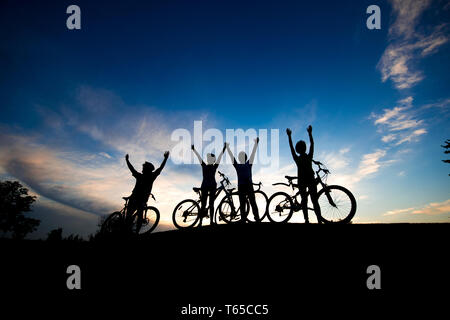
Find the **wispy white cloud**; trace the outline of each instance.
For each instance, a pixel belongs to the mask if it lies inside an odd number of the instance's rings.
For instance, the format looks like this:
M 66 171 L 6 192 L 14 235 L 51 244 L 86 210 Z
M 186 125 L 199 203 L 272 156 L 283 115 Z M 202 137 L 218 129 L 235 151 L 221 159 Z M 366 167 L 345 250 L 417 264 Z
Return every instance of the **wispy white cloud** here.
M 386 135 L 382 137 L 382 141 L 386 143 L 390 142 L 396 139 L 396 135 L 394 134 L 389 134 L 387 135 Z
M 408 97 L 398 101 L 398 105 L 390 109 L 384 109 L 382 114 L 379 115 L 372 113 L 371 118 L 374 118 L 374 124 L 378 127 L 380 132 L 384 134 L 381 139 L 385 144 L 396 146 L 409 142 L 417 141 L 420 136 L 426 134 L 427 131 L 424 127 L 424 120 L 417 118 L 417 111 L 413 106 L 413 97 Z
M 134 184 L 134 180 L 126 166 L 123 158 L 108 158 L 98 154 L 88 154 L 82 151 L 67 152 L 60 147 L 46 145 L 40 142 L 38 137 L 7 134 L 0 134 L 0 168 L 4 175 L 20 181 L 30 188 L 38 197 L 37 210 L 41 217 L 45 217 L 46 225 L 56 228 L 60 226 L 73 232 L 73 225 L 85 226 L 77 232 L 86 236 L 86 230 L 95 230 L 98 219 L 94 218 L 119 210 L 123 204 L 121 198 L 130 194 Z M 161 228 L 172 228 L 171 215 L 175 202 L 190 195 L 189 190 L 201 182 L 195 171 L 183 172 L 173 167 L 169 170 L 165 169 L 153 186 L 157 201 L 155 204 L 161 212 Z M 141 169 L 138 164 L 134 161 L 137 170 Z M 62 224 L 55 227 L 55 221 Z
M 439 202 L 431 203 L 421 208 L 417 209 L 413 211 L 412 210 L 412 214 L 417 214 L 434 215 L 441 214 L 450 213 L 450 199 L 447 200 L 442 202 Z
M 450 98 L 446 98 L 446 99 L 439 100 L 439 101 L 427 104 L 422 106 L 423 109 L 429 109 L 434 108 L 446 110 L 450 109 Z
M 387 160 L 385 159 L 387 152 L 383 149 L 377 149 L 372 152 L 360 156 L 359 161 L 355 164 L 351 162 L 351 157 L 346 155 L 346 153 L 336 152 L 321 153 L 321 158 L 333 174 L 329 178 L 331 183 L 343 185 L 349 188 L 356 188 L 358 183 L 373 176 L 382 168 L 391 164 L 393 160 Z
M 450 214 L 450 199 L 440 202 L 436 202 L 430 203 L 421 207 L 410 207 L 410 208 L 390 210 L 383 214 L 383 216 L 389 216 L 403 214 L 412 214 L 417 215 L 421 214 L 426 215 L 433 215 Z
M 413 36 L 415 28 L 418 22 L 421 15 L 431 4 L 431 0 L 392 0 L 391 3 L 396 18 L 394 22 L 391 26 L 389 30 L 389 34 L 396 37 L 401 36 L 406 38 L 410 38 Z
M 388 211 L 382 215 L 385 216 L 398 215 L 398 214 L 411 212 L 411 211 L 415 209 L 412 206 L 411 208 L 401 209 L 392 210 Z
M 420 136 L 427 133 L 427 130 L 423 128 L 412 131 L 413 132 L 409 133 L 401 139 L 395 143 L 395 145 L 399 145 L 404 143 L 406 142 L 410 142 L 415 140 Z
M 19 130 L 8 128 L 0 132 L 0 175 L 19 180 L 31 189 L 43 200 L 47 199 L 45 209 L 38 211 L 51 221 L 63 222 L 62 216 L 72 216 L 66 222 L 73 224 L 75 219 L 85 226 L 85 230 L 92 230 L 93 217 L 98 217 L 120 209 L 123 204 L 121 198 L 130 194 L 134 184 L 134 180 L 125 164 L 123 156 L 128 153 L 137 170 L 141 170 L 141 165 L 145 160 L 154 162 L 157 167 L 162 159 L 163 151 L 171 149 L 170 133 L 174 128 L 192 125 L 194 115 L 188 112 L 168 115 L 151 107 L 140 109 L 126 104 L 121 98 L 106 90 L 83 87 L 78 90 L 76 105 L 70 107 L 50 108 L 38 107 L 47 129 L 56 130 L 55 139 L 50 135 L 42 135 L 35 133 L 21 134 Z M 159 208 L 162 215 L 159 229 L 171 226 L 171 215 L 174 205 L 178 200 L 191 196 L 190 189 L 201 184 L 201 170 L 188 170 L 184 167 L 175 166 L 169 161 L 164 171 L 154 184 L 154 189 L 157 201 L 155 205 Z M 60 138 L 69 136 L 71 140 L 82 135 L 90 147 L 78 146 Z M 36 209 L 45 208 L 41 200 Z M 74 229 L 66 224 L 62 228 Z M 83 215 L 87 215 L 90 219 L 82 219 Z M 57 214 L 57 210 L 62 210 L 62 214 Z M 82 235 L 84 230 L 79 230 Z
M 424 11 L 428 9 L 431 3 L 431 0 L 392 0 L 391 2 L 395 19 L 389 29 L 390 43 L 384 52 L 377 66 L 381 73 L 383 82 L 391 79 L 397 89 L 406 89 L 411 87 L 422 81 L 425 77 L 421 71 L 417 69 L 415 65 L 419 59 L 436 52 L 438 48 L 448 42 L 448 25 L 444 23 L 435 27 L 429 34 L 425 35 L 417 31 L 416 28 Z

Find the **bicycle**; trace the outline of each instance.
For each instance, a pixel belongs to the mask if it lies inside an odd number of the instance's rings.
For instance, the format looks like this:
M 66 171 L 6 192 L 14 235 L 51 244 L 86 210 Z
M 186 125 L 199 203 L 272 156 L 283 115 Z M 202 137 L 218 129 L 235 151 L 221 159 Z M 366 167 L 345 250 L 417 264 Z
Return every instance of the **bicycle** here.
M 218 207 L 217 207 L 213 216 L 213 223 L 218 224 L 222 222 L 229 223 L 240 220 L 240 206 L 234 204 L 235 202 L 239 203 L 238 199 L 233 200 L 233 196 L 237 196 L 238 192 L 233 192 L 236 188 L 228 188 L 231 184 L 228 178 L 222 173 L 219 170 L 218 173 L 221 177 L 220 186 L 216 189 L 215 196 L 216 200 L 222 192 L 225 192 L 225 196 L 220 202 Z M 201 188 L 194 187 L 193 191 L 198 194 L 198 200 L 188 199 L 181 201 L 175 208 L 172 215 L 172 219 L 175 226 L 179 229 L 183 229 L 195 227 L 196 225 L 200 226 L 202 224 L 199 223 L 202 219 L 200 212 L 201 210 Z M 247 198 L 246 211 L 249 211 L 250 206 Z M 265 199 L 264 208 L 266 208 L 267 201 L 267 197 L 264 193 Z M 204 212 L 209 212 L 209 206 L 204 209 Z M 210 218 L 209 215 L 204 215 L 205 218 Z
M 325 182 L 330 171 L 325 168 L 323 164 L 317 161 L 312 161 L 319 167 L 316 171 L 316 183 L 322 187 L 318 193 L 318 200 L 321 210 L 322 221 L 328 223 L 338 223 L 342 224 L 349 223 L 356 213 L 357 204 L 354 196 L 347 188 L 337 185 L 327 185 Z M 292 196 L 284 192 L 280 191 L 272 195 L 269 199 L 267 207 L 268 211 L 267 215 L 270 221 L 276 223 L 284 223 L 289 221 L 294 213 L 303 209 L 297 198 L 300 194 L 300 190 Z M 293 192 L 298 185 L 292 182 L 298 177 L 285 176 L 289 183 L 275 183 L 272 185 L 282 185 L 291 187 Z M 308 207 L 308 210 L 315 210 L 312 208 Z M 306 196 L 309 197 L 309 189 Z
M 107 233 L 128 232 L 140 235 L 151 233 L 158 225 L 160 218 L 160 211 L 155 207 L 145 205 L 142 212 L 142 216 L 139 218 L 139 211 L 135 211 L 130 219 L 127 218 L 127 209 L 130 196 L 121 198 L 126 202 L 123 208 L 121 211 L 117 211 L 109 215 L 102 224 L 100 233 Z M 151 193 L 151 197 L 156 201 L 155 197 Z
M 240 205 L 235 205 L 235 203 L 239 204 L 239 192 L 238 191 L 228 194 L 223 198 L 219 204 L 218 208 L 220 217 L 221 220 L 227 223 L 232 223 L 237 222 L 241 220 L 241 216 Z M 261 190 L 262 183 L 261 182 L 257 184 L 253 183 L 254 186 L 258 186 L 256 190 L 254 190 L 255 198 L 258 208 L 258 219 L 256 219 L 254 214 L 249 214 L 251 206 L 247 195 L 245 206 L 246 220 L 250 222 L 260 222 L 264 220 L 267 214 L 267 208 L 268 198 L 266 194 Z

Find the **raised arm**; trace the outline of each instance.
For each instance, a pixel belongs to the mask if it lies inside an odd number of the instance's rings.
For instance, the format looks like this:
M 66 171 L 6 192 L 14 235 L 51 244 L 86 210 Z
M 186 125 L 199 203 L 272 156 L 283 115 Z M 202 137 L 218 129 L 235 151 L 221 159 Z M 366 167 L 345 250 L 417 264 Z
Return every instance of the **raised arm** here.
M 259 137 L 258 137 L 253 141 L 255 142 L 254 145 L 251 155 L 249 160 L 248 160 L 250 164 L 253 164 L 256 153 L 256 152 L 258 145 L 259 141 Z
M 233 164 L 236 163 L 236 159 L 234 157 L 233 152 L 232 154 L 231 150 L 229 146 L 229 143 L 226 143 L 226 148 L 229 155 L 233 162 Z
M 294 159 L 294 161 L 298 157 L 296 153 L 292 142 L 292 138 L 291 136 L 292 132 L 291 129 L 287 128 L 286 131 L 286 132 L 288 136 L 289 144 L 292 156 Z
M 129 156 L 127 153 L 125 157 L 127 165 L 133 176 L 139 175 L 138 174 L 138 173 L 134 168 L 130 162 L 129 160 Z
M 191 148 L 194 153 L 197 157 L 201 165 L 203 162 L 203 160 L 200 155 L 195 148 L 194 145 L 191 145 Z
M 155 170 L 155 174 L 158 175 L 160 174 L 164 167 L 166 163 L 169 156 L 169 151 L 166 151 L 164 154 L 164 159 L 159 168 Z
M 310 142 L 310 146 L 309 155 L 312 160 L 314 153 L 314 142 L 312 134 L 312 126 L 310 126 L 312 125 L 308 126 L 307 130 L 309 135 Z
M 216 161 L 216 164 L 219 165 L 221 160 L 226 148 L 226 144 L 225 142 L 223 148 Z

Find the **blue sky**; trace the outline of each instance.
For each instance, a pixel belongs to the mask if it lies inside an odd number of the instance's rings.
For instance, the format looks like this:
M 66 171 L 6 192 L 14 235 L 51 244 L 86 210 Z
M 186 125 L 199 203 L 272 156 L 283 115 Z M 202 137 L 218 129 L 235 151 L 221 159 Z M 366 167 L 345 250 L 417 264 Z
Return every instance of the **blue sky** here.
M 449 28 L 448 19 L 450 7 L 446 1 L 331 1 L 304 3 L 300 1 L 40 1 L 2 1 L 0 13 L 0 115 L 0 177 L 20 180 L 39 196 L 34 211 L 43 222 L 37 237 L 60 225 L 67 232 L 86 234 L 95 231 L 98 217 L 120 208 L 120 197 L 131 192 L 133 182 L 122 158 L 127 151 L 137 167 L 145 160 L 160 162 L 164 151 L 172 149 L 171 134 L 178 127 L 192 131 L 194 120 L 202 120 L 204 129 L 279 129 L 279 168 L 254 167 L 255 180 L 263 180 L 268 194 L 274 191 L 269 185 L 296 171 L 287 148 L 286 127 L 292 127 L 294 139 L 306 139 L 306 126 L 313 124 L 317 158 L 329 166 L 333 173 L 329 180 L 348 186 L 358 198 L 357 222 L 448 222 L 450 207 L 448 166 L 440 161 L 445 158 L 441 145 L 449 136 Z M 170 213 L 179 198 L 193 197 L 190 187 L 201 184 L 200 166 L 174 164 L 169 160 L 168 167 L 155 184 L 154 191 L 168 228 Z M 67 30 L 65 10 L 72 3 L 81 7 L 81 30 Z M 366 8 L 373 3 L 381 8 L 381 30 L 368 30 Z M 222 169 L 235 179 L 232 166 L 225 164 Z

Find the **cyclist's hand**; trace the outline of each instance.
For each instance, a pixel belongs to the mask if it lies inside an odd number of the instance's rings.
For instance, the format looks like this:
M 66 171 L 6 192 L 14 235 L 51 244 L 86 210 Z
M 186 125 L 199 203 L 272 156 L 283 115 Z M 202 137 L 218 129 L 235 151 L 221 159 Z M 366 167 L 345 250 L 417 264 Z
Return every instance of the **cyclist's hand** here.
M 126 161 L 127 160 L 129 159 L 129 155 L 127 153 L 125 156 Z
M 225 151 L 227 147 L 227 143 L 225 141 L 223 148 L 223 153 Z
M 170 153 L 171 152 L 167 151 L 164 153 L 164 157 L 167 158 L 168 158 Z
M 192 144 L 191 147 L 192 150 L 195 150 L 194 144 Z
M 289 128 L 288 129 L 287 127 L 286 132 L 289 137 L 292 133 L 292 130 Z
M 228 148 L 229 148 L 229 143 L 227 142 L 225 142 L 225 147 Z
M 255 144 L 256 143 L 259 143 L 259 137 L 258 137 L 254 139 Z
M 310 124 L 307 129 L 307 132 L 310 133 L 312 132 L 312 127 Z

